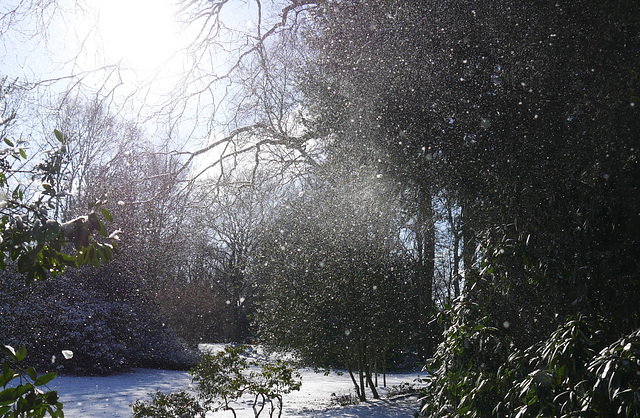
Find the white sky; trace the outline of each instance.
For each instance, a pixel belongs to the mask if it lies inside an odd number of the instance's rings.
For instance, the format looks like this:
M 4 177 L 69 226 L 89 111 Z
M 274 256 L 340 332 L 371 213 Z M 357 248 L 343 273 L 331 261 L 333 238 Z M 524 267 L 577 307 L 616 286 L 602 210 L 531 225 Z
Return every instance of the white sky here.
M 159 91 L 168 90 L 172 78 L 183 71 L 184 59 L 176 53 L 184 43 L 174 16 L 176 5 L 170 0 L 87 0 L 83 2 L 89 8 L 79 8 L 74 0 L 58 0 L 59 9 L 46 9 L 44 22 L 36 18 L 37 14 L 30 10 L 18 18 L 9 30 L 2 32 L 6 27 L 0 25 L 0 74 L 30 82 L 72 76 L 82 76 L 86 88 L 102 88 L 109 72 L 96 69 L 120 63 L 121 70 L 117 76 L 111 75 L 112 86 L 121 81 L 122 95 L 128 94 L 142 84 L 153 80 Z M 0 17 L 17 4 L 20 0 L 1 0 L 0 5 Z M 57 83 L 59 91 L 64 91 L 69 83 Z
M 206 89 L 206 93 L 194 95 L 185 105 L 177 125 L 172 125 L 174 135 L 179 134 L 176 147 L 194 149 L 224 136 L 223 128 L 212 121 L 216 114 L 222 118 L 228 117 L 224 111 L 224 83 L 207 90 L 207 84 L 215 72 L 223 72 L 235 58 L 225 57 L 222 51 L 205 55 L 194 75 L 199 79 L 180 85 L 176 83 L 191 68 L 193 56 L 188 56 L 185 50 L 188 40 L 194 37 L 197 27 L 186 30 L 176 20 L 176 0 L 57 0 L 58 9 L 54 9 L 46 25 L 26 13 L 10 31 L 3 33 L 0 24 L 0 76 L 5 75 L 29 82 L 52 79 L 63 79 L 33 92 L 31 100 L 35 113 L 42 115 L 37 107 L 47 103 L 56 103 L 59 95 L 67 91 L 70 86 L 83 91 L 88 99 L 94 92 L 103 96 L 114 90 L 113 109 L 130 120 L 141 119 L 157 115 L 157 106 L 169 97 L 174 99 Z M 256 6 L 251 2 L 230 2 L 224 9 L 224 21 L 236 29 L 249 29 L 255 25 Z M 167 117 L 146 122 L 146 131 L 158 131 L 157 137 L 167 130 L 161 125 L 169 121 Z M 0 0 L 0 17 L 8 10 L 24 0 Z M 199 157 L 198 167 L 218 157 L 219 149 Z M 26 131 L 40 135 L 30 126 Z M 245 39 L 240 34 L 236 41 Z
M 175 7 L 166 0 L 98 0 L 95 5 L 99 8 L 98 17 L 98 29 L 103 41 L 104 52 L 107 60 L 118 61 L 122 60 L 131 67 L 140 70 L 154 70 L 170 59 L 172 55 L 180 46 L 178 28 L 175 22 Z

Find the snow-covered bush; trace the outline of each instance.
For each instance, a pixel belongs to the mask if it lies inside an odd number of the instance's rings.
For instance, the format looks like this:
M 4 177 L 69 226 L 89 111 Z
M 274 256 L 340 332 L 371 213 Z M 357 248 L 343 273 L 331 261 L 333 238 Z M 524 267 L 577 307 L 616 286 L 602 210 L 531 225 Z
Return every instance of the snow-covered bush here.
M 25 286 L 22 278 L 12 272 L 2 272 L 0 276 L 2 300 L 0 310 L 3 320 L 0 324 L 0 335 L 4 335 L 6 344 L 27 347 L 29 361 L 40 368 L 78 374 L 107 374 L 135 367 L 153 367 L 189 370 L 197 361 L 197 356 L 185 348 L 170 331 L 164 327 L 151 306 L 132 302 L 107 300 L 102 294 L 77 282 L 78 277 L 69 278 L 65 276 Z M 73 351 L 73 357 L 67 359 L 61 354 L 63 349 Z
M 133 412 L 132 418 L 173 418 L 177 417 L 184 418 L 194 418 L 198 417 L 205 418 L 206 410 L 200 405 L 195 397 L 185 390 L 181 390 L 169 394 L 165 394 L 159 391 L 154 394 L 151 401 L 146 401 L 138 400 L 131 405 Z
M 357 405 L 360 403 L 359 398 L 355 395 L 351 393 L 344 394 L 340 394 L 332 393 L 330 400 L 330 405 L 341 406 L 341 407 L 346 406 Z
M 237 416 L 232 404 L 245 395 L 253 396 L 252 408 L 256 418 L 266 410 L 270 417 L 281 416 L 283 407 L 283 395 L 301 389 L 301 376 L 284 361 L 258 357 L 250 357 L 250 346 L 228 346 L 217 354 L 205 353 L 201 360 L 191 371 L 192 378 L 199 402 L 183 390 L 169 394 L 157 392 L 150 401 L 136 401 L 132 406 L 135 418 L 180 416 L 190 417 L 203 416 L 206 411 L 228 411 Z

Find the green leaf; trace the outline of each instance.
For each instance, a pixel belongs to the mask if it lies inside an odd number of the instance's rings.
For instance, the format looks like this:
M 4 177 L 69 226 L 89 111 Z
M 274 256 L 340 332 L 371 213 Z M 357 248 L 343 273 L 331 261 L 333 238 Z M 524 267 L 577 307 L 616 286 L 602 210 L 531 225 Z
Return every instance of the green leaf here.
M 53 405 L 55 405 L 59 398 L 57 392 L 58 391 L 50 391 L 46 393 L 44 398 L 47 403 Z
M 46 374 L 39 377 L 34 381 L 34 385 L 36 386 L 40 386 L 44 385 L 48 383 L 55 378 L 56 378 L 57 374 L 55 372 L 51 372 L 51 373 Z
M 27 159 L 27 156 L 25 150 L 21 148 L 20 150 L 19 148 L 19 152 L 21 156 L 23 159 Z
M 5 360 L 5 361 L 3 365 L 3 372 L 1 376 L 0 374 L 0 387 L 4 388 L 8 383 L 18 376 L 15 372 L 10 366 L 9 361 Z
M 113 218 L 110 212 L 105 208 L 101 208 L 101 212 L 103 216 L 106 221 L 111 222 L 113 221 Z
M 33 392 L 34 386 L 34 385 L 33 385 L 29 383 L 22 385 L 18 385 L 16 389 L 17 389 L 17 392 L 18 396 L 22 397 L 25 394 L 29 392 Z
M 0 405 L 3 405 L 10 404 L 16 401 L 18 396 L 17 395 L 18 390 L 16 389 L 18 388 L 7 388 L 0 392 Z
M 15 360 L 16 358 L 16 354 L 15 350 L 12 346 L 6 345 L 5 345 L 2 347 L 2 351 L 6 354 L 10 356 L 11 358 Z
M 0 387 L 4 388 L 10 381 L 14 379 L 16 375 L 15 374 L 13 370 L 9 370 L 12 372 L 9 374 L 4 374 L 0 375 Z
M 60 226 L 56 221 L 52 220 L 48 221 L 47 221 L 46 225 L 47 229 L 45 235 L 45 240 L 50 241 L 54 240 L 60 233 Z
M 54 134 L 56 138 L 59 142 L 64 143 L 64 136 L 58 129 L 54 130 Z
M 34 262 L 34 260 L 31 253 L 25 253 L 18 258 L 18 264 L 17 262 L 18 270 L 19 272 L 24 273 L 29 271 Z
M 100 225 L 101 223 L 98 217 L 95 213 L 96 212 L 93 212 L 88 215 L 88 222 L 90 230 L 98 230 L 100 229 Z
M 13 147 L 14 147 L 14 145 L 12 141 L 11 141 L 7 138 L 3 138 L 4 141 L 8 146 Z
M 102 249 L 102 258 L 104 262 L 109 262 L 112 258 L 112 251 L 110 247 L 108 246 L 103 246 Z
M 41 242 L 43 242 L 45 236 L 45 232 L 46 230 L 44 227 L 40 226 L 39 226 L 33 229 L 33 237 L 36 241 Z
M 58 255 L 58 261 L 62 264 L 69 267 L 73 267 L 76 266 L 76 257 L 68 254 L 61 253 L 59 254 Z
M 91 260 L 90 260 L 92 265 L 97 268 L 100 267 L 100 254 L 98 251 L 94 251 L 91 255 Z
M 38 377 L 35 368 L 31 367 L 29 367 L 26 371 L 27 375 L 33 380 L 35 381 L 37 378 Z
M 104 224 L 105 223 L 99 222 L 99 226 L 98 231 L 101 236 L 106 237 L 108 236 L 108 233 Z
M 21 346 L 16 352 L 16 358 L 18 361 L 22 361 L 26 355 L 27 354 L 27 350 L 25 346 Z

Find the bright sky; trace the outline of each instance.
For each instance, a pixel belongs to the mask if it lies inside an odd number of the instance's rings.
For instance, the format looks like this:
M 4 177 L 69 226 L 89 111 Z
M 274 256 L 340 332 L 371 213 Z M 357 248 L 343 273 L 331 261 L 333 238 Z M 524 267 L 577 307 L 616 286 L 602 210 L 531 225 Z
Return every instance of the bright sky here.
M 0 17 L 17 7 L 21 13 L 9 31 L 0 34 L 1 73 L 25 77 L 49 72 L 71 62 L 75 67 L 75 71 L 88 71 L 100 66 L 122 62 L 124 67 L 144 71 L 155 70 L 171 58 L 181 45 L 178 27 L 174 19 L 175 3 L 170 0 L 86 0 L 87 9 L 74 7 L 74 0 L 59 0 L 59 7 L 48 7 L 44 13 L 44 22 L 37 19 L 38 9 L 19 9 L 19 0 L 0 0 Z
M 45 24 L 29 8 L 17 9 L 24 11 L 7 32 L 0 31 L 0 76 L 5 75 L 29 82 L 41 80 L 61 80 L 52 84 L 46 83 L 37 92 L 43 96 L 33 98 L 34 103 L 45 103 L 70 88 L 86 92 L 87 96 L 96 93 L 105 96 L 113 92 L 113 105 L 129 118 L 151 117 L 156 107 L 169 97 L 174 98 L 201 90 L 206 80 L 196 80 L 192 83 L 178 84 L 180 79 L 192 68 L 194 57 L 188 56 L 185 47 L 198 31 L 199 27 L 184 28 L 175 19 L 179 0 L 56 0 L 52 6 L 45 9 Z M 224 85 L 219 93 L 213 85 L 214 92 L 196 97 L 183 107 L 179 126 L 171 127 L 207 143 L 207 136 L 212 136 L 208 119 L 225 96 Z M 239 29 L 247 29 L 256 7 L 240 1 L 225 8 L 225 21 Z M 206 73 L 222 71 L 230 64 L 223 50 L 203 55 L 200 70 Z M 0 0 L 0 17 L 22 4 L 22 0 Z M 208 113 L 202 120 L 198 112 Z M 152 125 L 153 130 L 161 125 Z
M 172 54 L 180 47 L 177 25 L 174 16 L 175 7 L 167 0 L 100 0 L 95 3 L 98 10 L 98 32 L 102 40 L 106 61 L 122 61 L 126 66 L 139 70 L 154 70 L 171 58 Z

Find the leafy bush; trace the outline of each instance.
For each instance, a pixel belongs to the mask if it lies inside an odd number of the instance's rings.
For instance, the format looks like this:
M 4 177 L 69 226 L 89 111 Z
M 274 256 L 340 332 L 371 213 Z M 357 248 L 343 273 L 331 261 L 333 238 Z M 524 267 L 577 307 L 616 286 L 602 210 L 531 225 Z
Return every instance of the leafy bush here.
M 213 406 L 212 410 L 216 411 L 220 409 L 232 411 L 233 415 L 236 415 L 230 403 L 241 397 L 246 390 L 246 386 L 247 382 L 242 373 L 249 368 L 248 360 L 242 356 L 244 350 L 240 347 L 226 347 L 224 351 L 214 355 L 210 354 L 205 354 L 202 359 L 192 371 L 193 378 L 193 382 L 197 384 L 197 392 L 207 407 Z
M 595 355 L 594 348 L 597 343 L 597 332 L 588 318 L 581 316 L 560 325 L 548 339 L 523 351 L 516 350 L 509 358 L 506 366 L 498 370 L 499 376 L 510 374 L 508 369 L 521 371 L 517 379 L 513 380 L 511 389 L 506 393 L 504 405 L 497 406 L 497 410 L 512 411 L 523 416 L 562 416 L 582 410 L 581 399 L 590 389 L 583 385 L 593 380 L 587 369 L 587 365 Z
M 282 412 L 283 402 L 282 395 L 287 394 L 294 390 L 299 390 L 301 386 L 300 374 L 294 371 L 283 360 L 249 359 L 247 355 L 250 348 L 245 346 L 228 347 L 216 354 L 207 353 L 191 371 L 196 388 L 197 395 L 202 405 L 188 393 L 183 390 L 166 395 L 160 392 L 156 393 L 151 401 L 137 401 L 133 404 L 134 418 L 175 416 L 188 417 L 204 416 L 206 411 L 230 410 L 235 418 L 236 414 L 231 404 L 246 394 L 254 397 L 252 406 L 255 418 L 258 418 L 269 404 L 269 416 L 273 417 L 277 409 L 279 418 Z
M 614 342 L 602 350 L 587 364 L 587 371 L 595 381 L 591 393 L 587 393 L 582 403 L 587 409 L 602 411 L 602 415 L 608 414 L 622 416 L 640 416 L 640 329 Z
M 197 399 L 185 390 L 181 390 L 167 395 L 159 391 L 154 394 L 150 402 L 138 400 L 132 405 L 133 410 L 133 418 L 188 418 L 205 417 L 206 410 L 198 403 Z
M 607 345 L 607 320 L 582 316 L 565 320 L 546 340 L 525 349 L 518 349 L 511 344 L 508 336 L 488 324 L 490 320 L 488 315 L 482 315 L 479 306 L 470 300 L 459 299 L 448 312 L 451 316 L 451 323 L 431 365 L 433 376 L 427 380 L 422 412 L 424 416 L 452 417 L 457 416 L 571 417 L 578 416 L 640 416 L 640 329 Z
M 444 315 L 449 317 L 450 323 L 444 334 L 444 340 L 437 348 L 434 359 L 428 364 L 432 377 L 428 379 L 425 393 L 423 413 L 427 416 L 436 416 L 443 417 L 464 415 L 474 411 L 470 416 L 491 416 L 500 396 L 500 383 L 496 375 L 492 373 L 508 355 L 510 350 L 509 340 L 500 337 L 500 330 L 493 326 L 490 316 L 485 313 L 477 302 L 469 298 L 460 297 Z
M 213 406 L 212 411 L 223 410 L 228 410 L 237 416 L 230 403 L 249 393 L 254 396 L 253 409 L 257 418 L 264 409 L 266 404 L 270 404 L 270 417 L 278 409 L 280 417 L 282 410 L 282 395 L 301 388 L 300 374 L 294 371 L 283 361 L 250 360 L 243 355 L 247 352 L 247 347 L 243 346 L 233 347 L 229 346 L 215 355 L 205 354 L 199 364 L 192 370 L 193 380 L 197 385 L 196 391 L 207 407 Z M 251 368 L 259 368 L 259 371 L 252 370 L 248 373 Z M 276 400 L 278 405 L 273 405 Z
M 593 416 L 640 416 L 640 329 L 621 338 L 599 351 L 594 349 L 601 345 L 602 330 L 607 325 L 603 319 L 593 320 L 587 317 L 581 316 L 563 323 L 545 342 L 512 357 L 523 366 L 528 364 L 530 372 L 513 386 L 505 398 L 507 407 L 521 416 L 551 416 L 568 417 L 587 412 Z

